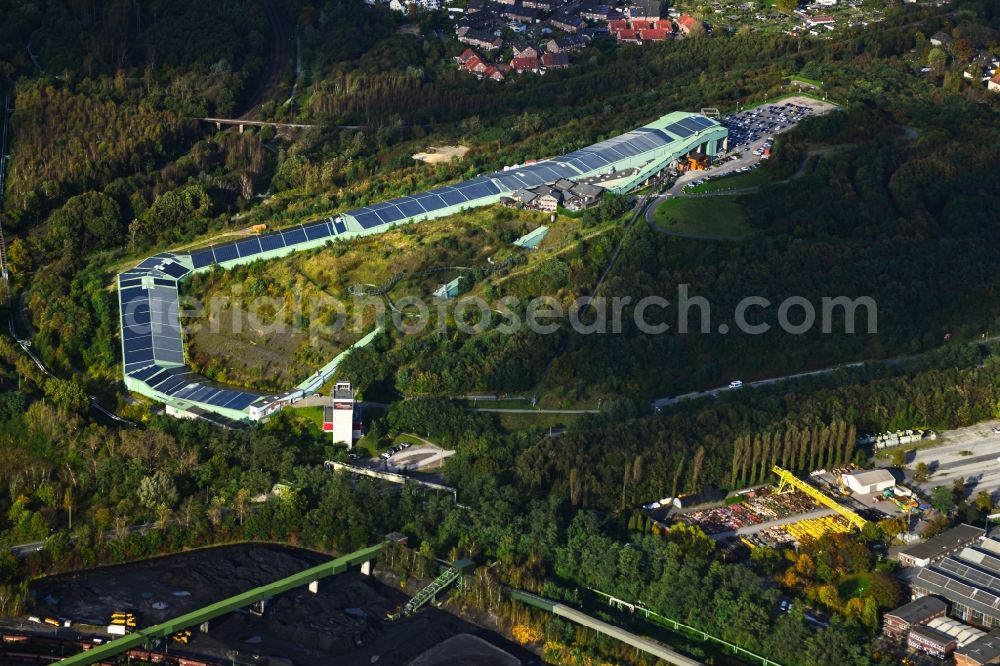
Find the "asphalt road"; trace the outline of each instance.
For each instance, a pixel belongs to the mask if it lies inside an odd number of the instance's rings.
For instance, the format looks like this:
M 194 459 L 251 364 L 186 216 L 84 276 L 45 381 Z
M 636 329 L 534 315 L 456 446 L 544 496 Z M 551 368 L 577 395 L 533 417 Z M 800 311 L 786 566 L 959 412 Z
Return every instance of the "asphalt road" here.
M 9 547 L 11 551 L 16 557 L 21 558 L 44 549 L 44 541 L 36 541 L 12 545 Z M 129 533 L 145 532 L 156 527 L 156 523 L 146 523 L 127 527 L 126 530 Z M 115 530 L 107 530 L 105 533 L 105 538 L 112 538 L 115 534 Z M 72 536 L 71 539 L 76 540 Z
M 726 386 L 683 394 L 676 396 L 662 398 L 651 401 L 651 405 L 657 410 L 677 403 L 683 400 L 709 397 L 713 398 L 726 391 L 735 391 L 778 383 L 784 381 L 829 373 L 837 370 L 862 366 L 865 362 L 854 362 L 811 371 L 791 374 L 777 377 L 745 382 L 741 387 L 733 388 Z

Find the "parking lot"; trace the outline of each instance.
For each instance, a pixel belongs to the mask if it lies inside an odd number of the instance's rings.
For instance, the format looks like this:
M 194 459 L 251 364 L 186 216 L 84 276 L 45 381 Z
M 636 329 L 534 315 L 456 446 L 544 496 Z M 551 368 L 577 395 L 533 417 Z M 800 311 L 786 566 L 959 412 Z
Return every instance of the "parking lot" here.
M 728 151 L 722 155 L 705 171 L 689 171 L 680 175 L 672 186 L 663 195 L 667 197 L 678 195 L 686 186 L 738 173 L 744 173 L 759 167 L 763 158 L 765 143 L 769 147 L 775 135 L 789 130 L 805 117 L 824 114 L 837 108 L 834 104 L 802 96 L 797 96 L 782 101 L 726 115 L 718 120 L 729 130 Z
M 766 105 L 731 114 L 721 118 L 719 122 L 729 130 L 729 152 L 754 152 L 759 155 L 760 148 L 752 148 L 753 144 L 762 138 L 772 136 L 776 133 L 789 129 L 803 118 L 815 112 L 812 106 L 792 101 Z
M 951 487 L 955 480 L 964 479 L 967 492 L 972 495 L 985 490 L 996 499 L 1000 494 L 1000 431 L 1000 421 L 991 421 L 939 434 L 941 444 L 926 448 L 918 449 L 907 457 L 908 476 L 912 477 L 912 472 L 918 464 L 925 463 L 931 472 L 927 482 L 915 483 L 928 492 L 936 486 Z

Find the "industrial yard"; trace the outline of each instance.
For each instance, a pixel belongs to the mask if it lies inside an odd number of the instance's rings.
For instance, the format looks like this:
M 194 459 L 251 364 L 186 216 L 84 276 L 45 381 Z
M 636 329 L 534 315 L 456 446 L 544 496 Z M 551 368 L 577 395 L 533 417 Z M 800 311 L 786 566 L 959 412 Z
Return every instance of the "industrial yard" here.
M 410 617 L 387 623 L 386 613 L 406 602 L 407 597 L 397 589 L 355 571 L 322 580 L 317 595 L 302 587 L 267 600 L 262 614 L 246 609 L 210 621 L 206 631 L 195 626 L 190 642 L 182 646 L 171 643 L 166 650 L 228 663 L 261 664 L 405 664 L 422 655 L 422 664 L 455 663 L 430 650 L 456 637 L 475 634 L 473 641 L 482 648 L 476 664 L 501 665 L 521 663 L 520 658 L 507 653 L 503 639 L 431 606 Z M 113 612 L 134 612 L 140 628 L 198 609 L 221 599 L 296 573 L 329 558 L 310 551 L 270 545 L 242 545 L 207 549 L 120 566 L 108 567 L 43 579 L 31 586 L 36 616 L 52 616 L 71 620 L 76 635 L 107 637 L 106 626 Z
M 929 474 L 925 481 L 912 481 L 929 493 L 936 486 L 950 486 L 958 479 L 964 479 L 967 493 L 974 494 L 983 491 L 995 496 L 1000 488 L 1000 421 L 990 421 L 940 434 L 938 445 L 915 449 L 907 458 L 907 464 L 910 470 L 915 470 L 919 464 L 926 464 Z

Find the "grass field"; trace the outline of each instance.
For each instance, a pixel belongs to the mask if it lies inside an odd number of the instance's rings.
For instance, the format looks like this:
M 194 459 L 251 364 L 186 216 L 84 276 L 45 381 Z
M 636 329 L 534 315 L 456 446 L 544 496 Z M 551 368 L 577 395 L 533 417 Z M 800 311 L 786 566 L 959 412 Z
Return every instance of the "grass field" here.
M 688 186 L 685 191 L 691 193 L 708 193 L 722 190 L 735 189 L 758 186 L 768 183 L 773 179 L 769 171 L 763 167 L 751 171 L 714 179 L 696 186 Z
M 540 413 L 536 414 L 526 413 L 498 413 L 496 415 L 502 427 L 510 432 L 519 432 L 531 429 L 564 427 L 580 416 L 575 414 L 554 414 Z
M 870 575 L 866 573 L 862 573 L 845 577 L 838 582 L 837 586 L 838 592 L 841 598 L 845 602 L 851 598 L 858 597 L 863 597 L 871 582 Z
M 749 236 L 753 231 L 745 222 L 745 211 L 736 197 L 721 196 L 709 198 L 674 198 L 665 202 L 658 207 L 655 214 L 655 221 L 659 227 L 670 233 L 700 238 L 727 240 L 737 240 Z
M 314 423 L 322 432 L 324 414 L 324 410 L 322 406 L 311 406 L 309 407 L 298 408 L 294 410 L 294 414 L 299 417 Z

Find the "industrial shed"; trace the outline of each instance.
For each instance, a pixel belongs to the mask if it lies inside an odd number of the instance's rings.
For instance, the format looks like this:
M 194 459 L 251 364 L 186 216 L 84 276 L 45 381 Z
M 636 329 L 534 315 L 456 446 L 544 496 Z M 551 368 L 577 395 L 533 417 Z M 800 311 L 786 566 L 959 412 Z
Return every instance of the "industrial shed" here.
M 859 494 L 867 494 L 880 492 L 895 485 L 895 479 L 889 471 L 882 469 L 878 469 L 852 473 L 844 474 L 842 478 L 844 484 L 853 492 Z

